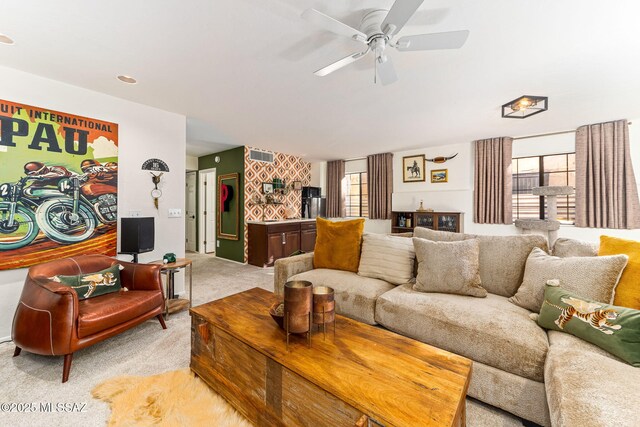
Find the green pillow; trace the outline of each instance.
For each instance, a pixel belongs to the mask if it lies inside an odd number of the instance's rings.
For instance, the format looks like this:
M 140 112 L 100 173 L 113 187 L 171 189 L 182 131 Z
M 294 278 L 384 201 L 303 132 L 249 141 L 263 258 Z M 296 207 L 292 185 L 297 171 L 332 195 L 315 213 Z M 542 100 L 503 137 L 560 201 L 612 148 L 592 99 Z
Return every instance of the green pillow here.
M 545 328 L 569 333 L 593 344 L 603 349 L 636 367 L 640 367 L 640 310 L 615 306 L 582 298 L 557 286 L 546 285 L 543 304 L 538 319 L 538 324 Z
M 108 268 L 98 272 L 71 276 L 58 275 L 50 278 L 54 281 L 70 287 L 74 289 L 78 295 L 79 300 L 87 299 L 114 292 L 118 292 L 121 288 L 120 279 L 120 270 L 121 266 L 118 263 Z

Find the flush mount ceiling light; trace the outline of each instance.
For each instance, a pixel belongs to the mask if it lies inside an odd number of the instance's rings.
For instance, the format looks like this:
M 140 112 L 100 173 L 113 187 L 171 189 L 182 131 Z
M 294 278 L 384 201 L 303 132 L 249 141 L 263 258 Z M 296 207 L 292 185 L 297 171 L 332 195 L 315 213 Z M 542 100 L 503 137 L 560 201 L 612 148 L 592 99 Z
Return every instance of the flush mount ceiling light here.
M 122 82 L 129 84 L 136 84 L 137 82 L 138 81 L 134 78 L 130 76 L 124 75 L 120 75 L 116 78 Z
M 502 106 L 502 118 L 512 118 L 523 119 L 542 112 L 548 110 L 548 97 L 534 96 L 524 95 L 503 105 Z
M 9 36 L 2 34 L 0 34 L 0 43 L 8 45 L 13 45 L 14 43 L 14 42 Z

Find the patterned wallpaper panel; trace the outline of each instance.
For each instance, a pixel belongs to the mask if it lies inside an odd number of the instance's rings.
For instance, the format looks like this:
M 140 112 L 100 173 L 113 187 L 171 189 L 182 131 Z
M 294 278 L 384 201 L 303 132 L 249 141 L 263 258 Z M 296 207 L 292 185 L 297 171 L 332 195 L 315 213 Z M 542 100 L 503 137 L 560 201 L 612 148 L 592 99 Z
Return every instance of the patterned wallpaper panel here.
M 252 203 L 252 196 L 257 193 L 262 193 L 262 182 L 272 182 L 274 178 L 281 178 L 288 186 L 294 181 L 301 181 L 303 186 L 310 186 L 311 164 L 296 156 L 279 153 L 274 153 L 274 163 L 267 163 L 250 160 L 249 153 L 252 148 L 245 146 L 244 177 L 245 218 L 244 249 L 244 262 L 248 261 L 248 244 L 247 221 L 262 220 L 263 208 L 266 219 L 286 219 L 286 212 L 291 211 L 293 217 L 299 217 L 301 210 L 301 191 L 291 190 L 285 195 L 275 197 L 284 204 L 280 205 L 273 205 L 257 206 Z

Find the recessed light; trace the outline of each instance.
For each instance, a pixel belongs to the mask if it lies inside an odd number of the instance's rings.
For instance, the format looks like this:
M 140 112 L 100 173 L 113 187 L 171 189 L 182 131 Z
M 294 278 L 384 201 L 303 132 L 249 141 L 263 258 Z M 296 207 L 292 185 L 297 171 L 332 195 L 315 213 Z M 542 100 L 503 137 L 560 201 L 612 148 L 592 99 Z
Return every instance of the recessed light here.
M 0 43 L 9 45 L 13 45 L 14 43 L 14 42 L 9 36 L 2 34 L 0 34 Z
M 137 82 L 138 81 L 134 78 L 130 76 L 123 75 L 119 75 L 118 77 L 117 75 L 117 79 L 125 83 L 132 84 L 136 84 Z

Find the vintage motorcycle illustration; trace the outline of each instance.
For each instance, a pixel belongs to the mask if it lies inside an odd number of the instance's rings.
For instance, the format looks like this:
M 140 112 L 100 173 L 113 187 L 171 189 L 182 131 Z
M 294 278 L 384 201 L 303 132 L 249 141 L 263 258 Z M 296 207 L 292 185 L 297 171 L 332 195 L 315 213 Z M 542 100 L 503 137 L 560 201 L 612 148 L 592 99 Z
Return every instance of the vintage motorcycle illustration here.
M 23 177 L 16 184 L 6 183 L 0 185 L 0 230 L 0 251 L 16 249 L 30 244 L 37 236 L 40 230 L 50 239 L 61 244 L 69 244 L 83 241 L 92 236 L 98 224 L 98 220 L 107 225 L 117 222 L 117 190 L 115 184 L 117 173 L 117 164 L 113 163 L 103 166 L 92 160 L 85 160 L 82 164 L 83 175 L 73 174 L 64 169 L 64 173 L 58 172 L 54 177 L 50 172 L 45 176 L 33 174 Z M 29 173 L 26 165 L 24 170 Z

